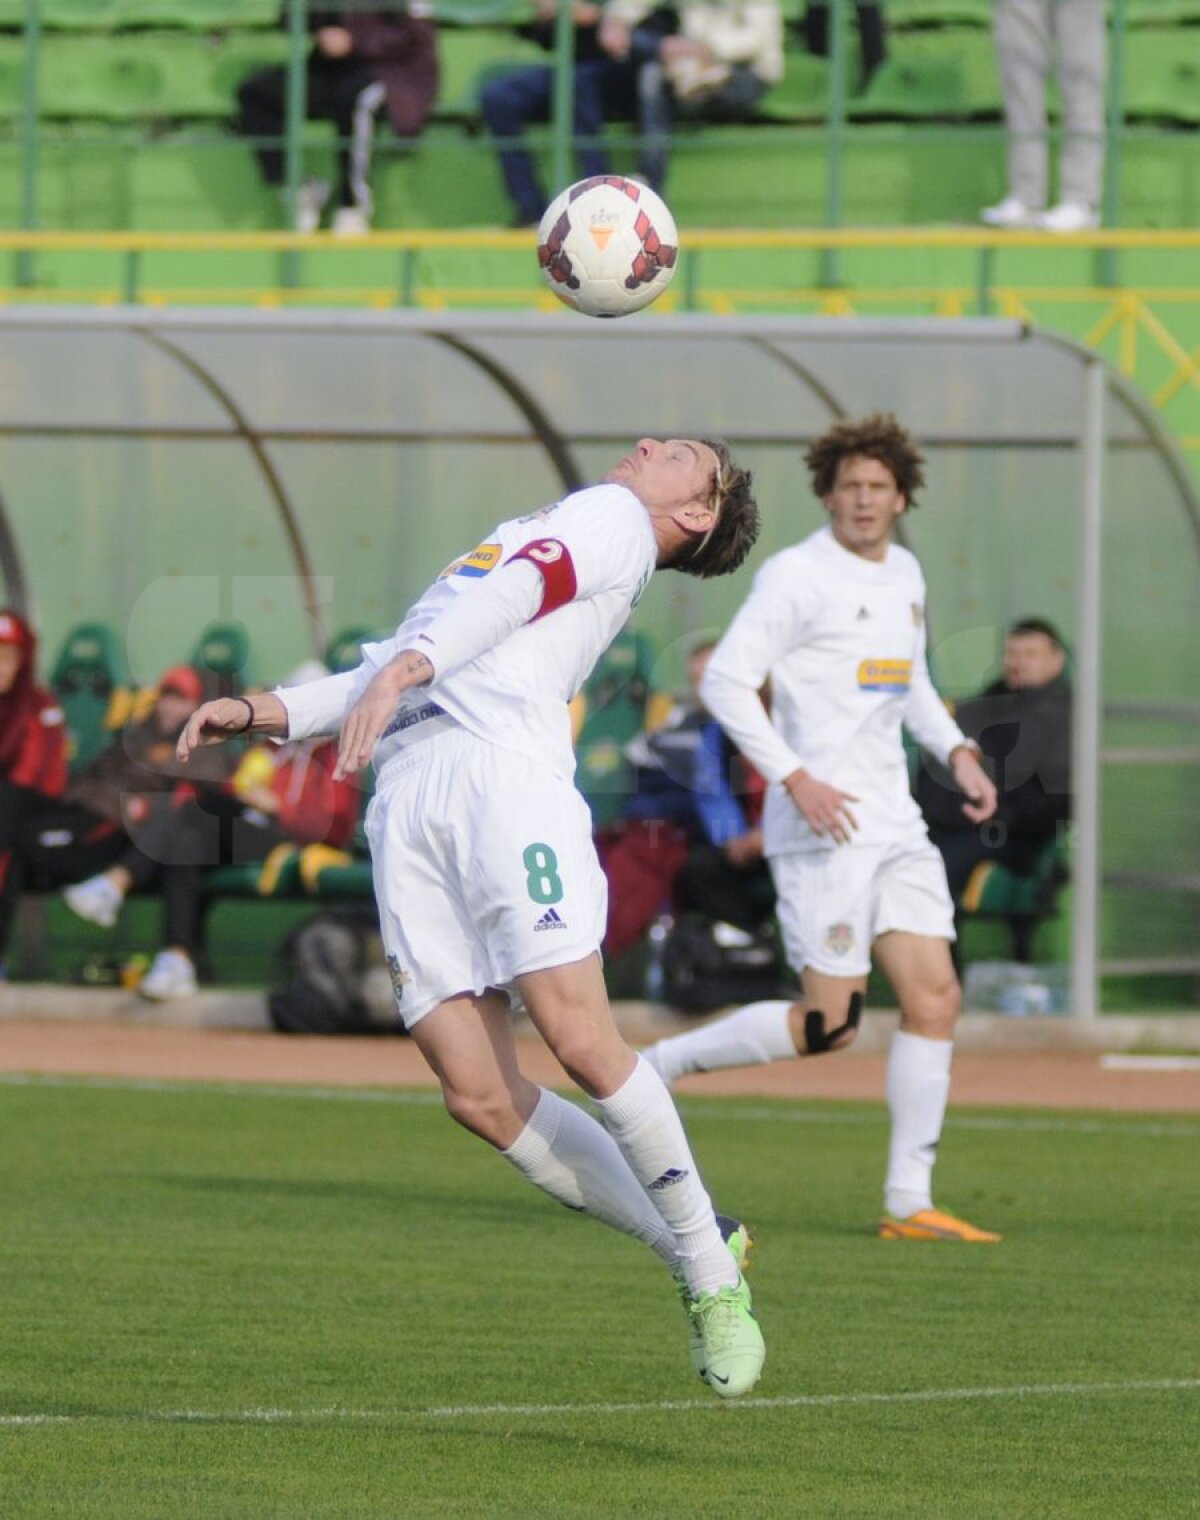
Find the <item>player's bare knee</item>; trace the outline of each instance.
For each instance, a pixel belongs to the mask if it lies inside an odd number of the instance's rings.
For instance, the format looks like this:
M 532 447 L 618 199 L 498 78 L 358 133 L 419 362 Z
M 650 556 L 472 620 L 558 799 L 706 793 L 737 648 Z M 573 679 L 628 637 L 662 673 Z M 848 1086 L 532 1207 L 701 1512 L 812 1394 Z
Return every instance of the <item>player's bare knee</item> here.
M 902 1011 L 901 1027 L 910 1032 L 930 1038 L 949 1039 L 953 1035 L 961 1005 L 961 990 L 957 979 L 952 976 L 945 981 L 924 989 L 917 995 L 907 999 Z
M 466 1129 L 493 1144 L 502 1147 L 510 1144 L 513 1136 L 515 1112 L 507 1093 L 466 1091 L 443 1084 L 443 1094 L 446 1110 L 452 1119 Z

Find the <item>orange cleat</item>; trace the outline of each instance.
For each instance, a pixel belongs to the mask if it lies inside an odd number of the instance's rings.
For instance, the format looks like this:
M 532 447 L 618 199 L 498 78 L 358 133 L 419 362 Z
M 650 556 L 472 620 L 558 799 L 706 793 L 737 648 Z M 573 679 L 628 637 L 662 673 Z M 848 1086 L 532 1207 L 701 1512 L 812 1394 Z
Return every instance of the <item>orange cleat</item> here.
M 957 1241 L 967 1243 L 997 1243 L 1003 1238 L 998 1234 L 980 1229 L 946 1212 L 932 1208 L 921 1210 L 903 1220 L 886 1215 L 879 1224 L 878 1233 L 881 1239 L 894 1240 Z

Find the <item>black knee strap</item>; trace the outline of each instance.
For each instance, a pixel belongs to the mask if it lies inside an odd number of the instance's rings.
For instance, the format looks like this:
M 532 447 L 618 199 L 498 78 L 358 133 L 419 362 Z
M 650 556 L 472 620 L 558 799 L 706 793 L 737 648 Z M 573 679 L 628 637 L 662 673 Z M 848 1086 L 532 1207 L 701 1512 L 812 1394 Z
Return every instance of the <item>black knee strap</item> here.
M 820 1010 L 812 1009 L 805 1014 L 805 1038 L 808 1054 L 827 1053 L 847 1031 L 857 1031 L 864 1003 L 863 994 L 854 991 L 850 997 L 846 1021 L 827 1033 L 825 1016 Z

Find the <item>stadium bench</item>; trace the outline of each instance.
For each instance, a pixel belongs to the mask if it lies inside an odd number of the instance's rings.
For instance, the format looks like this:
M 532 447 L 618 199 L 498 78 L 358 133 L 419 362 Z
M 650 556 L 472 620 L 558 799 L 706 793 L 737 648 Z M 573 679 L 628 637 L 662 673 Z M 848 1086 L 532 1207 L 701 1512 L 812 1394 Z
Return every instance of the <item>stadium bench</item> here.
M 1011 939 L 1013 960 L 1023 963 L 1031 962 L 1034 936 L 1040 924 L 1057 914 L 1062 891 L 1069 880 L 1069 864 L 1066 850 L 1053 840 L 1041 853 L 1032 872 L 1021 876 L 994 862 L 984 861 L 975 867 L 956 907 L 956 916 L 960 930 L 970 921 L 996 920 L 1005 923 Z

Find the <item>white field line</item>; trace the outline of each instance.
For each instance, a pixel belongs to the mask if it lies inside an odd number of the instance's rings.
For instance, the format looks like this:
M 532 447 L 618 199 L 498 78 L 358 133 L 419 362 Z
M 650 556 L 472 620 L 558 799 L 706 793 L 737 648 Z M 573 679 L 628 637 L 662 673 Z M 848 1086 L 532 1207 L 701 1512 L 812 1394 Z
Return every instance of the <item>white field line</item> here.
M 712 1398 L 702 1399 L 576 1404 L 483 1404 L 388 1410 L 333 1407 L 302 1410 L 267 1408 L 228 1411 L 174 1410 L 92 1414 L 0 1414 L 0 1427 L 134 1423 L 267 1425 L 328 1423 L 349 1424 L 530 1418 L 535 1419 L 738 1411 L 764 1411 L 815 1408 L 921 1405 L 1033 1399 L 1059 1399 L 1200 1391 L 1199 1377 L 1116 1382 L 1041 1384 L 990 1387 L 746 1398 L 727 1402 Z
M 1102 1069 L 1111 1070 L 1166 1072 L 1200 1071 L 1200 1056 L 1183 1056 L 1124 1054 L 1109 1053 L 1102 1056 L 1100 1062 Z
M 436 1091 L 412 1088 L 384 1089 L 306 1085 L 176 1080 L 0 1072 L 0 1086 L 123 1091 L 181 1096 L 198 1095 L 398 1106 L 441 1106 L 441 1096 Z M 1200 1124 L 1181 1119 L 1155 1120 L 1027 1116 L 955 1112 L 952 1106 L 946 1121 L 947 1129 L 1088 1134 L 1119 1132 L 1130 1136 L 1200 1138 Z M 861 1126 L 884 1126 L 888 1120 L 881 1100 L 877 1110 L 867 1113 L 830 1106 L 815 1109 L 783 1098 L 772 1105 L 679 1096 L 679 1107 L 690 1118 L 733 1120 L 737 1122 Z

